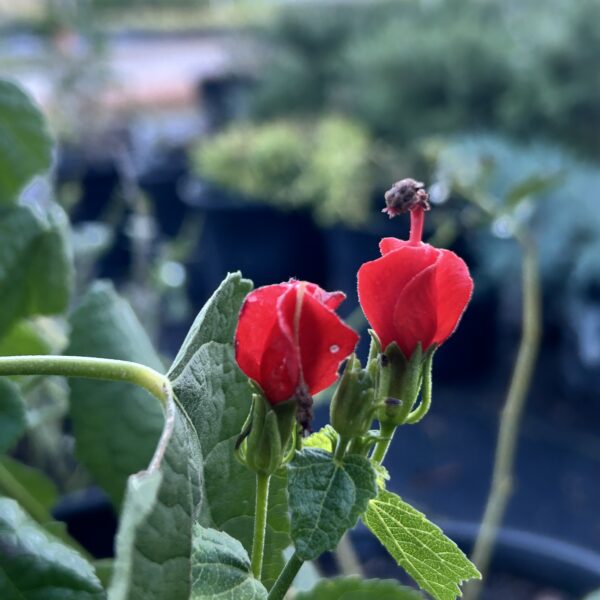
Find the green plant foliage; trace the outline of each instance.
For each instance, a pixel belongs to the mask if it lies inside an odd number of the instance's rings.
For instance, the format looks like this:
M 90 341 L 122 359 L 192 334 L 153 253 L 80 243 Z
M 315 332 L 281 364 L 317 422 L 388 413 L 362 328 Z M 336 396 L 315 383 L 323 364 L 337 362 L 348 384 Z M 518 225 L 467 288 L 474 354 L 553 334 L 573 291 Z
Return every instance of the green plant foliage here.
M 18 505 L 15 501 L 5 498 L 0 498 L 0 575 L 0 597 L 7 600 L 104 600 L 106 596 L 92 566 L 74 550 L 65 546 L 57 539 L 32 520 Z
M 177 401 L 173 400 L 168 404 L 164 430 L 148 470 L 131 476 L 128 481 L 116 544 L 116 559 L 109 594 L 110 600 L 165 600 L 189 600 L 191 589 L 191 570 L 192 528 L 200 509 L 202 478 L 202 457 L 197 435 L 185 412 Z
M 26 414 L 25 407 L 18 388 L 16 384 L 6 379 L 2 378 L 0 381 L 0 454 L 10 450 L 26 430 Z
M 0 465 L 4 469 L 11 475 L 12 479 L 29 492 L 33 498 L 35 498 L 36 503 L 49 513 L 56 503 L 59 497 L 58 490 L 54 482 L 45 475 L 39 470 L 31 467 L 8 456 L 4 456 L 0 458 Z
M 267 591 L 263 585 L 253 577 L 250 571 L 250 561 L 246 551 L 239 541 L 225 533 L 195 525 L 194 531 L 192 565 L 192 591 L 191 600 L 213 600 L 217 598 L 224 600 L 267 600 Z
M 427 520 L 425 516 L 391 492 L 381 491 L 376 499 L 370 501 L 368 509 L 363 518 L 364 522 L 384 546 L 390 554 L 422 588 L 437 600 L 453 600 L 462 595 L 459 587 L 463 581 L 482 578 L 476 568 L 452 540 L 446 537 L 438 527 Z
M 0 238 L 3 243 L 2 252 L 0 256 L 0 297 L 2 297 L 2 310 L 0 314 L 0 336 L 8 330 L 17 320 L 34 315 L 50 315 L 63 312 L 68 306 L 72 282 L 72 262 L 66 234 L 66 216 L 55 204 L 44 214 L 24 206 L 0 207 Z
M 71 390 L 70 410 L 78 457 L 108 494 L 115 506 L 120 507 L 128 476 L 146 467 L 149 463 L 159 439 L 163 424 L 163 415 L 158 402 L 147 391 L 127 383 L 71 379 L 69 383 Z M 141 325 L 128 303 L 117 294 L 111 284 L 98 282 L 86 293 L 69 319 L 72 329 L 70 343 L 65 353 L 70 355 L 91 356 L 136 361 L 161 371 L 162 365 Z
M 326 425 L 317 432 L 313 433 L 303 441 L 303 446 L 306 448 L 313 448 L 320 449 L 332 454 L 335 448 L 335 443 L 337 439 L 338 435 L 331 425 Z
M 312 590 L 297 595 L 295 600 L 419 600 L 423 600 L 423 596 L 418 592 L 407 587 L 399 585 L 396 581 L 388 580 L 364 580 L 358 577 L 347 577 L 321 581 Z
M 233 337 L 239 311 L 244 298 L 251 289 L 251 282 L 242 279 L 239 273 L 229 275 L 199 314 L 169 372 L 176 394 L 187 411 L 197 430 L 204 457 L 205 496 L 201 518 L 202 525 L 223 530 L 242 542 L 247 551 L 251 550 L 255 500 L 255 475 L 237 461 L 234 455 L 234 447 L 250 409 L 252 391 L 245 376 L 240 372 L 235 362 L 233 347 Z M 264 583 L 269 587 L 283 566 L 282 551 L 289 543 L 285 474 L 278 474 L 271 479 L 265 557 L 263 568 Z
M 319 119 L 315 125 L 290 121 L 277 121 L 256 125 L 236 125 L 197 147 L 193 154 L 195 168 L 199 175 L 232 192 L 236 192 L 246 198 L 274 204 L 279 208 L 310 207 L 318 221 L 324 224 L 339 222 L 355 225 L 365 223 L 370 211 L 370 196 L 375 175 L 370 161 L 373 150 L 371 141 L 366 131 L 348 119 L 333 116 Z
M 49 354 L 52 348 L 50 342 L 33 322 L 24 320 L 15 323 L 5 334 L 0 340 L 0 356 L 36 355 Z
M 334 462 L 330 454 L 318 449 L 306 449 L 297 453 L 294 459 L 289 465 L 288 488 L 291 519 L 291 534 L 298 556 L 303 560 L 313 560 L 326 551 L 335 549 L 344 532 L 353 527 L 361 514 L 365 512 L 370 499 L 374 498 L 377 492 L 375 472 L 368 459 L 358 455 L 350 455 L 345 458 L 343 464 Z
M 17 86 L 7 80 L 0 80 L 0 205 L 15 204 L 20 191 L 33 176 L 46 171 L 50 168 L 52 157 L 52 141 L 42 114 L 27 95 Z

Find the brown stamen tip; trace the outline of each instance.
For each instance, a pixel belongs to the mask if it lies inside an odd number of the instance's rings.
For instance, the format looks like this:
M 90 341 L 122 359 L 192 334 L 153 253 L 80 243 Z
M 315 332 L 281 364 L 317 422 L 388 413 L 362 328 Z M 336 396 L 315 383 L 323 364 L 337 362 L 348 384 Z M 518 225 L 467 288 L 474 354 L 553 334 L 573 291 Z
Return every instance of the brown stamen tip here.
M 413 210 L 417 208 L 421 208 L 426 211 L 430 210 L 429 197 L 423 182 L 417 181 L 411 178 L 406 178 L 395 183 L 385 194 L 386 207 L 381 211 L 388 214 L 390 218 Z

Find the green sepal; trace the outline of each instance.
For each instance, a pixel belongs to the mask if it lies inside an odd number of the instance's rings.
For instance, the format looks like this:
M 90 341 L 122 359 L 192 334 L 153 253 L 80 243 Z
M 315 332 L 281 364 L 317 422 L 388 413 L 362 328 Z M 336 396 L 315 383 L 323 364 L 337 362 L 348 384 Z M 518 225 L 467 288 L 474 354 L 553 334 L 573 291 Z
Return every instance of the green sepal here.
M 408 360 L 395 342 L 391 342 L 379 357 L 377 400 L 379 408 L 377 417 L 381 423 L 397 426 L 403 424 L 417 400 L 423 380 L 423 368 L 428 351 L 424 356 L 420 342 Z
M 272 406 L 262 394 L 253 394 L 252 412 L 250 430 L 245 440 L 242 454 L 246 464 L 250 469 L 261 475 L 272 475 L 282 466 L 289 451 L 289 447 L 295 423 L 296 407 L 295 400 L 284 402 Z
M 336 391 L 331 402 L 330 415 L 331 424 L 343 439 L 350 440 L 366 433 L 369 429 L 374 418 L 374 410 L 375 412 L 373 381 L 367 370 L 362 368 L 360 361 L 353 353 L 348 360 Z

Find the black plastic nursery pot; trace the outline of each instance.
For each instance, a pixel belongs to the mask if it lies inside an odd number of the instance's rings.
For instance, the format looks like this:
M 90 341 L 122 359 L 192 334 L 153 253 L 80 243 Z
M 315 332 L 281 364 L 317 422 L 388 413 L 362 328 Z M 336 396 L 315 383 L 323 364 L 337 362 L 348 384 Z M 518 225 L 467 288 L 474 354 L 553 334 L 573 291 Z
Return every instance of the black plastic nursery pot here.
M 199 241 L 188 266 L 189 272 L 189 292 L 194 305 L 200 305 L 216 288 L 228 272 L 239 270 L 258 286 L 288 280 L 291 276 L 324 285 L 325 275 L 325 257 L 322 237 L 309 212 L 301 210 L 280 211 L 268 205 L 232 196 L 213 186 L 203 186 L 192 200 L 195 209 L 202 212 L 203 225 Z

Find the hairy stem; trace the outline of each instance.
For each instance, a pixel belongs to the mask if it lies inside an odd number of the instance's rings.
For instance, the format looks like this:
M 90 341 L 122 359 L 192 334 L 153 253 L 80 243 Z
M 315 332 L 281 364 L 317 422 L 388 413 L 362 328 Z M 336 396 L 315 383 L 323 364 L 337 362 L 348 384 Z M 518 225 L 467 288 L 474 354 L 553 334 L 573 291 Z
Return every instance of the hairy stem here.
M 303 564 L 304 561 L 294 553 L 289 560 L 283 569 L 268 595 L 268 600 L 283 600 L 286 594 Z
M 498 529 L 503 519 L 506 508 L 512 492 L 514 463 L 520 429 L 521 419 L 532 377 L 539 349 L 541 333 L 541 316 L 542 312 L 538 262 L 536 249 L 534 243 L 524 232 L 520 232 L 517 238 L 522 248 L 523 256 L 522 278 L 523 294 L 522 308 L 523 314 L 523 330 L 518 353 L 501 418 L 490 492 L 479 533 L 472 556 L 473 561 L 479 569 L 484 577 L 488 568 Z M 465 600 L 477 600 L 481 591 L 481 582 L 474 581 L 466 586 Z
M 382 464 L 392 440 L 396 427 L 396 426 L 384 423 L 381 423 L 380 432 L 380 438 L 375 447 L 371 459 L 377 463 Z
M 253 544 L 251 562 L 251 569 L 255 578 L 260 580 L 262 574 L 262 570 L 266 527 L 268 504 L 268 496 L 269 492 L 270 476 L 257 473 L 256 482 L 256 498 L 254 530 Z

